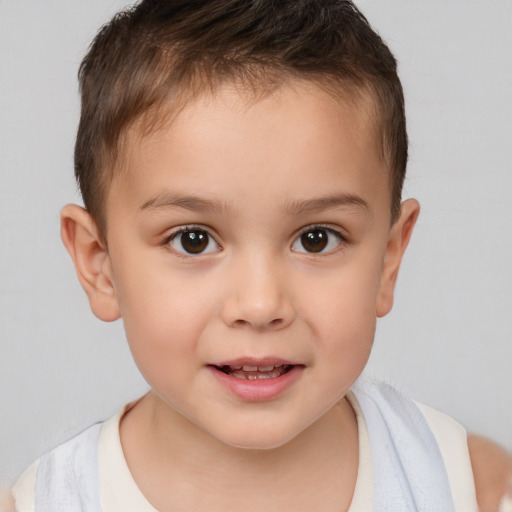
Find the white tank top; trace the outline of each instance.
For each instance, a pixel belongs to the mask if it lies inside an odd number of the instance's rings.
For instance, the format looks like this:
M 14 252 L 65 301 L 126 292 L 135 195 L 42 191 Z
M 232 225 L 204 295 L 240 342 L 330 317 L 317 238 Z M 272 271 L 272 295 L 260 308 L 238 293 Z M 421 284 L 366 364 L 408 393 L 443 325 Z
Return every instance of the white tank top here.
M 357 415 L 359 438 L 359 470 L 350 512 L 477 512 L 474 483 L 467 444 L 467 434 L 463 427 L 449 417 L 426 406 L 413 402 L 385 384 L 359 380 L 347 396 Z M 94 425 L 40 459 L 25 472 L 14 488 L 14 494 L 19 512 L 158 512 L 146 499 L 133 479 L 124 457 L 119 435 L 119 422 L 130 403 L 105 423 Z

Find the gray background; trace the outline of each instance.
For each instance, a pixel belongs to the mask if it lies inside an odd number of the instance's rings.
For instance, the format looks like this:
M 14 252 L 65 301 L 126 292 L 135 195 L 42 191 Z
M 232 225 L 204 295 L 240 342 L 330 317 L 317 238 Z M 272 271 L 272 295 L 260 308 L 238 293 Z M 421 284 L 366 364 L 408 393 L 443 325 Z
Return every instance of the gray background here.
M 451 414 L 470 429 L 491 436 L 512 450 L 512 323 L 511 318 L 512 194 L 512 0 L 360 0 L 358 4 L 397 55 L 407 99 L 411 156 L 405 196 L 419 198 L 423 210 L 400 276 L 394 312 L 380 322 L 369 370 L 423 401 Z M 59 238 L 59 210 L 66 202 L 80 202 L 72 176 L 72 153 L 79 106 L 76 79 L 78 63 L 99 26 L 128 2 L 99 0 L 0 0 L 0 464 L 0 475 L 9 480 L 50 447 L 93 422 L 111 415 L 122 403 L 143 393 L 147 388 L 131 360 L 120 323 L 102 324 L 92 314 Z

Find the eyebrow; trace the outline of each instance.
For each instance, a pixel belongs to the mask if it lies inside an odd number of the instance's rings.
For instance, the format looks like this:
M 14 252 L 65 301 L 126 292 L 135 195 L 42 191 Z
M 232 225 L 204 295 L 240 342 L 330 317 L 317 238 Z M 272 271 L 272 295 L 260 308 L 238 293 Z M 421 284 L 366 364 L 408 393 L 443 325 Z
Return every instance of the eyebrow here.
M 293 216 L 295 215 L 313 213 L 319 213 L 326 210 L 344 207 L 356 207 L 371 214 L 371 209 L 368 203 L 360 197 L 352 194 L 341 194 L 329 196 L 302 200 L 293 200 L 284 204 L 281 209 L 284 214 Z M 185 196 L 169 193 L 165 193 L 156 196 L 147 201 L 140 207 L 140 211 L 165 209 L 172 208 L 180 208 L 195 212 L 208 213 L 218 213 L 230 209 L 227 203 L 219 203 L 212 200 L 191 195 Z
M 180 208 L 196 212 L 215 213 L 228 209 L 227 205 L 223 203 L 219 203 L 208 199 L 195 196 L 183 196 L 169 193 L 165 193 L 148 200 L 140 207 L 140 211 L 149 210 L 155 210 L 171 208 Z
M 307 213 L 319 213 L 330 209 L 334 209 L 342 207 L 356 207 L 369 213 L 372 211 L 369 205 L 365 200 L 358 196 L 350 194 L 340 194 L 304 200 L 296 200 L 288 202 L 283 206 L 283 210 L 286 214 L 297 215 Z

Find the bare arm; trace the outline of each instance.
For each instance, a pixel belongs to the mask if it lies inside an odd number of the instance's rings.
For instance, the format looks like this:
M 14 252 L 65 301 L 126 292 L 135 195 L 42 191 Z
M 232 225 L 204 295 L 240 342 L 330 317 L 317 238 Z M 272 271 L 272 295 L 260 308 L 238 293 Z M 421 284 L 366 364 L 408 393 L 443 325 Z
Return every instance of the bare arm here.
M 15 508 L 13 499 L 11 494 L 9 490 L 5 489 L 0 489 L 0 512 L 15 512 Z
M 481 436 L 471 434 L 467 436 L 470 456 L 475 480 L 476 494 L 480 512 L 500 512 L 500 504 L 506 496 L 512 497 L 512 456 L 495 443 Z

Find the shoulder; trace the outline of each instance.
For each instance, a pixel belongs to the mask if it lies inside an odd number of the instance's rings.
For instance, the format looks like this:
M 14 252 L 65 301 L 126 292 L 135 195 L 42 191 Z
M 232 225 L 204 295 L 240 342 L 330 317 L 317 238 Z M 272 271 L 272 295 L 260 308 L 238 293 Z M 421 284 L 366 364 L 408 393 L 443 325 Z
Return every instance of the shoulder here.
M 12 490 L 12 498 L 15 504 L 15 510 L 19 512 L 34 512 L 36 502 L 44 504 L 41 510 L 51 510 L 51 505 L 47 501 L 56 497 L 63 503 L 70 503 L 71 496 L 77 489 L 81 490 L 88 480 L 83 477 L 89 473 L 96 474 L 96 446 L 101 424 L 95 424 L 74 437 L 63 443 L 44 455 L 30 466 L 17 481 Z M 80 510 L 75 507 L 67 510 Z M 5 512 L 1 508 L 0 512 Z
M 12 490 L 12 498 L 16 505 L 16 510 L 22 512 L 34 512 L 35 503 L 34 505 L 35 497 L 35 487 L 37 471 L 39 460 L 37 460 L 23 473 L 14 486 Z M 13 505 L 11 509 L 15 510 Z
M 0 489 L 0 512 L 16 512 L 15 507 L 13 495 L 8 489 Z
M 375 454 L 374 470 L 375 478 L 381 479 L 386 487 L 400 489 L 401 485 L 400 481 L 388 483 L 394 474 L 403 475 L 414 498 L 410 507 L 411 511 L 416 503 L 426 503 L 425 510 L 454 510 L 468 512 L 474 512 L 478 509 L 465 429 L 451 418 L 437 411 L 412 400 L 389 385 L 376 382 L 363 383 L 355 388 L 356 395 L 361 405 L 368 428 L 373 460 Z M 394 510 L 391 502 L 389 510 Z M 454 505 L 447 508 L 448 502 Z
M 449 416 L 424 404 L 416 403 L 425 417 L 437 442 L 437 446 L 440 450 L 450 486 L 454 506 L 456 511 L 474 511 L 478 510 L 476 491 L 467 440 L 467 433 L 463 426 Z
M 478 503 L 481 512 L 496 512 L 500 510 L 500 505 L 502 501 L 512 494 L 512 457 L 498 445 L 486 438 L 472 434 L 468 434 L 468 445 L 473 472 Z
M 392 423 L 404 421 L 410 426 L 413 419 L 415 438 L 419 444 L 429 446 L 425 442 L 426 437 L 432 434 L 441 453 L 444 465 L 447 471 L 453 497 L 457 505 L 465 502 L 464 506 L 456 506 L 456 510 L 475 510 L 478 502 L 479 512 L 512 512 L 512 456 L 487 438 L 466 433 L 465 429 L 453 419 L 427 406 L 412 401 L 387 384 L 366 380 L 360 380 L 352 389 L 360 403 L 378 406 L 379 412 L 376 416 Z M 415 413 L 411 403 L 420 411 L 429 428 L 418 435 L 421 422 Z M 404 443 L 401 435 L 397 447 Z M 436 450 L 430 450 L 433 454 Z M 465 506 L 471 502 L 470 506 Z

